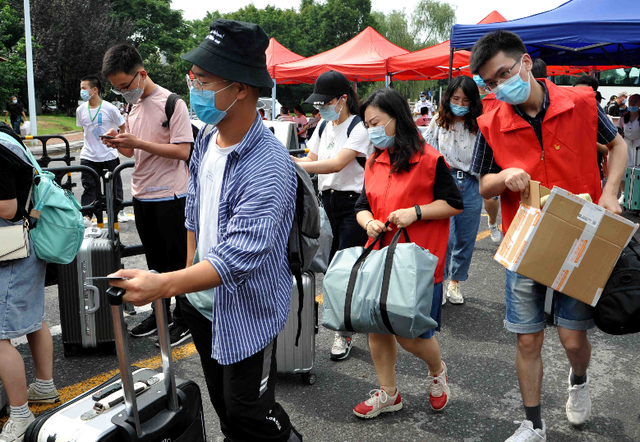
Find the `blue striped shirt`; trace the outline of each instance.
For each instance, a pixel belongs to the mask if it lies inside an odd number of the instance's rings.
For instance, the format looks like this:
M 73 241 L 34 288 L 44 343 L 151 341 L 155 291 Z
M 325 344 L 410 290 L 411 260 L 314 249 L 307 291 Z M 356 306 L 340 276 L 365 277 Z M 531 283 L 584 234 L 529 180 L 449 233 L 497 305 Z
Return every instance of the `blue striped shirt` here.
M 218 244 L 203 257 L 217 270 L 223 284 L 215 289 L 212 314 L 212 358 L 225 366 L 245 359 L 261 350 L 275 338 L 283 328 L 288 318 L 293 280 L 287 258 L 287 244 L 295 207 L 297 180 L 293 163 L 284 146 L 262 122 L 258 114 L 253 124 L 238 146 L 227 158 L 222 184 L 218 214 Z M 198 174 L 201 160 L 208 150 L 211 137 L 217 136 L 217 128 L 201 139 L 201 133 L 197 138 L 190 164 L 190 175 L 186 204 L 186 228 L 194 232 L 197 245 L 200 228 Z

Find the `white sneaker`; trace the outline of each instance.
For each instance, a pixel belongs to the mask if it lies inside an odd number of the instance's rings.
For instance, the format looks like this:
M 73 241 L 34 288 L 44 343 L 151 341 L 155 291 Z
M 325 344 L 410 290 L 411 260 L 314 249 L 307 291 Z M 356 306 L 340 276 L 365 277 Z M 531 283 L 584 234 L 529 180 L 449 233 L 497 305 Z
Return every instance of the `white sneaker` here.
M 342 336 L 336 332 L 335 336 L 334 341 L 330 354 L 330 360 L 342 360 L 347 358 L 350 352 L 352 345 L 352 337 L 346 337 Z
M 503 237 L 503 235 L 499 228 L 499 227 L 496 221 L 496 224 L 493 224 L 489 223 L 490 234 L 492 242 L 497 244 L 501 242 Z
M 622 205 L 624 204 L 624 194 L 622 191 L 618 200 L 619 204 Z
M 21 442 L 23 439 L 27 428 L 35 419 L 35 418 L 32 412 L 29 418 L 25 419 L 18 419 L 10 417 L 6 422 L 4 426 L 0 435 L 0 442 Z
M 569 389 L 568 387 L 569 397 L 566 404 L 566 414 L 569 422 L 573 425 L 582 425 L 589 417 L 591 413 L 591 400 L 589 388 L 590 379 L 587 372 L 587 380 L 584 384 L 574 385 L 572 386 L 570 381 L 571 379 L 572 370 L 570 370 L 569 377 Z
M 460 291 L 459 286 L 459 282 L 449 281 L 447 292 L 447 297 L 450 303 L 459 305 L 464 303 L 464 299 Z
M 85 228 L 90 228 L 93 226 L 92 219 L 89 217 L 84 215 L 83 220 Z
M 547 440 L 546 435 L 546 425 L 544 420 L 542 420 L 542 429 L 534 429 L 531 421 L 526 420 L 522 422 L 515 421 L 516 424 L 520 423 L 520 426 L 512 436 L 508 438 L 505 442 L 539 442 Z
M 129 219 L 128 218 L 124 211 L 123 210 L 119 212 L 117 217 L 119 223 L 123 223 L 128 222 Z

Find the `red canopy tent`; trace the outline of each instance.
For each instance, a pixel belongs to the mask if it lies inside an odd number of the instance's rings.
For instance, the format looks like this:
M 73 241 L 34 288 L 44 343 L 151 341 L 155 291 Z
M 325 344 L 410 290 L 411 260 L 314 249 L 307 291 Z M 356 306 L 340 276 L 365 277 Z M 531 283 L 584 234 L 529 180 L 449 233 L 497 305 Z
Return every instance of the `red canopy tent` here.
M 272 78 L 275 78 L 275 65 L 300 60 L 305 58 L 291 51 L 278 42 L 275 38 L 271 38 L 269 45 L 266 51 L 266 59 L 269 72 Z
M 307 83 L 314 83 L 317 77 L 326 71 L 333 70 L 339 71 L 352 81 L 384 81 L 387 74 L 387 59 L 394 56 L 409 53 L 404 49 L 391 43 L 371 27 L 367 27 L 366 29 L 347 42 L 335 48 L 311 57 L 302 60 L 275 65 L 275 78 L 278 84 Z
M 414 52 L 393 57 L 388 60 L 388 73 L 392 75 L 394 80 L 402 80 L 400 81 L 415 80 L 444 79 L 448 77 L 450 53 L 450 42 L 448 40 L 439 44 Z M 458 51 L 454 53 L 453 68 L 453 76 L 460 75 L 462 69 L 469 65 L 470 51 Z M 478 23 L 483 24 L 508 21 L 495 10 Z

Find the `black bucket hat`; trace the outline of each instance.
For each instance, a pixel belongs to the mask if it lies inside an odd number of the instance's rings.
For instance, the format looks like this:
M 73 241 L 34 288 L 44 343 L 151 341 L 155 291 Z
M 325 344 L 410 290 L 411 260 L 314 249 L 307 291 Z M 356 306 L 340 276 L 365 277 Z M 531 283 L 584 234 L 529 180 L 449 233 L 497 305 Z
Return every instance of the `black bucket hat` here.
M 217 19 L 210 24 L 210 32 L 200 45 L 191 51 L 181 56 L 184 60 L 188 61 L 210 73 L 228 80 L 256 87 L 273 87 L 273 81 L 268 71 L 266 61 L 266 53 L 269 43 L 269 38 L 263 29 L 256 24 L 224 19 Z
M 331 70 L 320 75 L 317 79 L 314 86 L 314 93 L 304 102 L 314 105 L 324 105 L 336 97 L 341 96 L 345 94 L 349 94 L 350 88 L 349 80 L 342 73 Z

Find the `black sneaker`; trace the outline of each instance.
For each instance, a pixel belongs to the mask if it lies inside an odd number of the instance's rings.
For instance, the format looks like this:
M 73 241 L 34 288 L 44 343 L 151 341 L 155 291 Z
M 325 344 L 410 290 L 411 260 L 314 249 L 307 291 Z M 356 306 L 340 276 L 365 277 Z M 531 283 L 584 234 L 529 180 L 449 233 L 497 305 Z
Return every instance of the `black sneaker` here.
M 154 314 L 151 314 L 139 324 L 130 331 L 131 336 L 136 337 L 141 337 L 148 336 L 156 332 L 157 328 L 156 319 Z
M 182 343 L 191 338 L 191 333 L 187 325 L 176 322 L 170 326 L 169 330 L 170 344 L 172 348 Z M 158 338 L 155 343 L 157 348 L 160 346 Z

